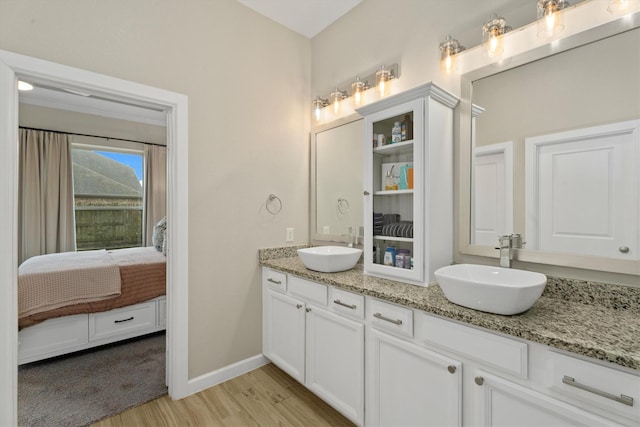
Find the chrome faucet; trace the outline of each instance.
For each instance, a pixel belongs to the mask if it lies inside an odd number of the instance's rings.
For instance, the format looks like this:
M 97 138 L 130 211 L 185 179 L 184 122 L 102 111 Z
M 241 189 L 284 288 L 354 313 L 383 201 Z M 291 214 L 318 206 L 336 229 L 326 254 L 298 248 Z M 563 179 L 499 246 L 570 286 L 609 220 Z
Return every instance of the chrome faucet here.
M 495 247 L 500 251 L 500 267 L 511 268 L 512 253 L 513 255 L 512 249 L 520 249 L 524 243 L 522 239 L 520 234 L 513 234 L 507 235 L 499 236 L 499 247 Z
M 359 245 L 359 235 L 354 232 L 352 227 L 348 226 L 350 227 L 346 227 L 346 229 L 347 233 L 340 235 L 347 238 L 345 243 L 347 243 L 347 246 L 351 248 L 356 246 Z

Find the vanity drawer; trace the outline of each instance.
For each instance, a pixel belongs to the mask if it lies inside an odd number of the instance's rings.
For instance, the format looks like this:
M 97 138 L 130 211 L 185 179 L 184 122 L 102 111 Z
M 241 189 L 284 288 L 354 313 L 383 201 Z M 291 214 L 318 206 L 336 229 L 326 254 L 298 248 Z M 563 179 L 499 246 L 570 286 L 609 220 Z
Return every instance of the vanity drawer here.
M 511 339 L 425 314 L 420 316 L 420 325 L 417 340 L 431 346 L 436 346 L 480 362 L 484 365 L 498 371 L 510 374 L 525 380 L 528 376 L 528 347 L 526 343 Z
M 334 288 L 331 288 L 330 293 L 330 302 L 329 304 L 332 311 L 352 317 L 359 320 L 364 319 L 364 296 Z
M 276 289 L 286 293 L 287 287 L 287 274 L 273 270 L 264 267 L 263 272 L 263 283 L 270 286 L 272 289 Z
M 314 303 L 319 305 L 326 306 L 327 304 L 328 293 L 327 286 L 295 277 L 289 277 L 288 289 L 290 294 L 295 295 L 302 298 L 308 302 Z
M 578 400 L 611 412 L 629 417 L 640 425 L 640 376 L 635 375 L 573 357 L 549 351 L 548 355 L 550 360 L 552 377 L 548 379 L 550 388 L 565 396 Z
M 411 338 L 413 337 L 413 311 L 410 309 L 394 305 L 377 300 L 371 299 L 367 301 L 367 307 L 368 317 L 371 323 L 372 327 L 398 335 Z
M 143 303 L 99 313 L 93 313 L 89 314 L 89 340 L 94 341 L 116 337 L 123 338 L 130 334 L 134 335 L 141 331 L 150 330 L 156 328 L 156 300 Z

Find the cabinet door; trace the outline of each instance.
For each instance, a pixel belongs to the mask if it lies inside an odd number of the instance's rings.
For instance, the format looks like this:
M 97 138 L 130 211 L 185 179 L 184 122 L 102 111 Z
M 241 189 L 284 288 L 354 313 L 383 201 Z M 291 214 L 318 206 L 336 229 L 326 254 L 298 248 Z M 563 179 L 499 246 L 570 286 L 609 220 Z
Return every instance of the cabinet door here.
M 508 381 L 480 371 L 475 375 L 476 391 L 476 419 L 473 425 L 486 426 L 587 426 L 609 426 L 617 424 L 558 400 Z
M 281 293 L 267 288 L 264 293 L 265 299 L 263 318 L 264 323 L 263 338 L 263 351 L 265 356 L 299 382 L 304 383 L 305 322 L 304 303 Z
M 307 313 L 307 331 L 306 386 L 315 393 L 347 417 L 357 424 L 362 425 L 364 421 L 364 328 L 363 324 L 316 307 L 309 307 Z
M 371 329 L 368 336 L 367 379 L 367 425 L 394 426 L 452 426 L 461 425 L 461 390 L 462 368 L 461 363 L 410 343 Z

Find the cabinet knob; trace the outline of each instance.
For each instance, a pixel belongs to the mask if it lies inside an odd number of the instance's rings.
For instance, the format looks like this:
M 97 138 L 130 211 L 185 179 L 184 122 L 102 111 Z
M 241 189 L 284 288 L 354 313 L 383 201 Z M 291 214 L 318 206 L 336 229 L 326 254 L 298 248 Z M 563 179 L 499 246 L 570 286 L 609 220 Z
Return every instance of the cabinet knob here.
M 619 246 L 619 252 L 624 253 L 629 253 L 629 247 L 625 246 L 621 246 L 620 248 Z
M 447 368 L 449 373 L 454 374 L 456 371 L 456 366 L 452 365 L 449 365 Z
M 302 304 L 297 304 L 296 307 L 298 309 L 302 308 Z
M 366 196 L 370 195 L 371 194 L 367 191 L 365 191 L 362 193 Z
M 311 308 L 306 308 L 306 312 L 308 313 L 311 312 Z
M 482 386 L 484 383 L 484 378 L 480 376 L 474 378 L 474 381 L 477 385 Z

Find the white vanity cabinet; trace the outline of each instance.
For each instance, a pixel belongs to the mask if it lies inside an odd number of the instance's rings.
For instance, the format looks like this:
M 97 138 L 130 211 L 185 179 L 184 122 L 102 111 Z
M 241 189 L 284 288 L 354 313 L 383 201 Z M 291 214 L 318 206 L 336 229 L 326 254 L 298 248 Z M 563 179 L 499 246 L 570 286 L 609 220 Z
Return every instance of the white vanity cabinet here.
M 450 263 L 452 254 L 453 182 L 453 109 L 458 102 L 457 98 L 434 85 L 429 83 L 359 108 L 357 112 L 364 117 L 365 134 L 364 153 L 365 168 L 364 187 L 364 263 L 365 273 L 422 285 L 433 279 L 433 271 L 439 267 Z M 405 124 L 408 129 L 403 140 L 392 144 L 392 130 L 396 122 Z M 385 264 L 385 252 L 387 248 L 392 248 L 403 255 L 400 263 L 396 258 Z M 383 145 L 377 141 L 387 142 Z
M 371 299 L 367 303 L 367 315 L 370 326 L 367 333 L 366 418 L 368 426 L 458 426 L 462 424 L 462 366 L 460 362 L 415 344 L 407 339 L 413 337 L 413 310 Z
M 364 297 L 344 292 L 338 293 L 324 285 L 264 268 L 263 273 L 263 353 L 271 361 L 358 425 L 364 425 L 364 326 L 362 320 L 358 321 L 358 313 L 362 312 Z
M 490 426 L 585 426 L 623 425 L 632 426 L 640 425 L 640 409 L 637 404 L 640 393 L 640 376 L 553 351 L 543 345 L 517 339 L 416 311 L 415 340 L 427 348 L 459 359 L 463 366 L 463 417 L 465 425 Z M 561 380 L 568 378 L 578 378 L 589 390 L 566 384 Z
M 360 322 L 354 321 L 326 310 L 315 307 L 310 307 L 307 316 L 306 374 L 305 383 L 308 388 L 343 414 L 357 424 L 362 425 L 364 421 L 364 325 Z
M 265 267 L 263 273 L 263 351 L 265 356 L 355 423 L 370 426 L 548 426 L 640 426 L 640 372 L 550 348 L 544 345 L 491 331 L 376 298 L 357 294 L 276 271 Z
M 301 300 L 296 299 L 271 289 L 266 289 L 264 294 L 263 321 L 263 353 L 274 363 L 299 382 L 304 383 L 305 333 L 305 303 Z
M 603 418 L 550 396 L 519 385 L 515 383 L 481 371 L 476 371 L 474 381 L 477 388 L 475 395 L 476 412 L 473 424 L 479 426 L 556 426 L 610 426 L 619 424 Z

